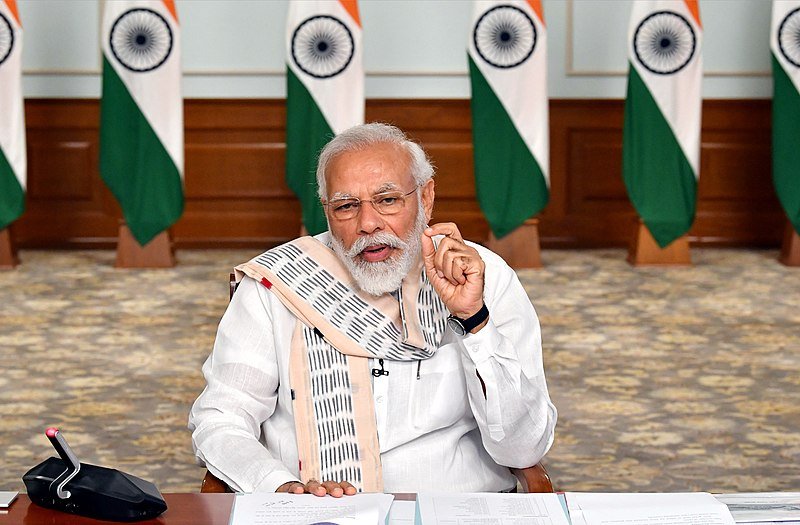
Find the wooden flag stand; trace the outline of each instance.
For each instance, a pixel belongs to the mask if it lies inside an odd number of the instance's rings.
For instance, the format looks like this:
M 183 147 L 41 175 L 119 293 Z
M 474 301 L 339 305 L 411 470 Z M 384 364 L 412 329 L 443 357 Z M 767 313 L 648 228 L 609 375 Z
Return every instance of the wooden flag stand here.
M 5 270 L 14 269 L 19 263 L 19 261 L 16 250 L 10 235 L 9 228 L 0 230 L 0 269 Z
M 141 246 L 133 236 L 125 223 L 121 221 L 119 233 L 115 268 L 170 268 L 176 265 L 174 252 L 168 230 L 160 233 L 144 246 Z
M 791 223 L 787 220 L 779 262 L 787 266 L 791 266 L 796 267 L 800 266 L 800 236 L 794 229 Z
M 638 219 L 637 231 L 629 249 L 627 260 L 632 266 L 690 266 L 691 262 L 688 239 L 688 235 L 681 236 L 666 247 L 662 249 L 656 242 L 642 220 Z
M 497 239 L 490 230 L 487 247 L 499 255 L 514 269 L 542 268 L 538 230 L 539 219 L 531 218 L 503 238 Z

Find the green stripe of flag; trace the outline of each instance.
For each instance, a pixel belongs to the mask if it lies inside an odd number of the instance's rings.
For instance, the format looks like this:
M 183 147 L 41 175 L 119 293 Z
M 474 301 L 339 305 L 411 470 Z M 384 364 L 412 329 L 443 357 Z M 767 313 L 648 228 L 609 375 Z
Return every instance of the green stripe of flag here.
M 540 212 L 548 202 L 549 193 L 542 170 L 522 138 L 502 104 L 470 56 L 468 56 L 472 90 L 471 103 L 476 187 L 479 204 L 495 236 L 501 238 L 520 226 L 527 219 Z
M 15 174 L 2 149 L 0 149 L 0 230 L 4 229 L 22 215 L 25 208 L 25 194 Z
M 796 231 L 800 234 L 800 95 L 791 79 L 773 55 L 772 62 L 774 83 L 773 106 L 772 143 L 773 151 L 773 178 L 777 195 L 788 218 Z
M 629 75 L 624 114 L 623 149 L 623 178 L 633 205 L 658 244 L 663 248 L 688 231 L 694 219 L 697 183 L 694 173 L 673 132 L 647 87 L 632 64 L 629 69 Z
M 286 180 L 288 185 L 300 200 L 302 209 L 302 221 L 309 234 L 315 235 L 328 229 L 324 212 L 319 200 L 316 181 L 316 163 L 321 150 L 334 136 L 333 131 L 308 90 L 296 75 L 287 66 L 287 118 L 286 141 Z
M 120 78 L 104 56 L 103 63 L 103 88 L 101 108 L 100 153 L 100 169 L 103 179 L 119 202 L 129 229 L 138 242 L 143 245 L 176 222 L 182 213 L 184 201 L 180 174 L 175 164 Z

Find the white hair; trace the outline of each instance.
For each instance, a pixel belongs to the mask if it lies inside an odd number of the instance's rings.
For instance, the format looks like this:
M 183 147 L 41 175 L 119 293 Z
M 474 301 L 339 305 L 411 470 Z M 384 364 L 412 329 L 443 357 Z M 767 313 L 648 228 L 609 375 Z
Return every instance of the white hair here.
M 392 144 L 402 147 L 409 154 L 411 174 L 417 186 L 421 186 L 433 177 L 434 169 L 429 159 L 420 145 L 408 139 L 404 132 L 394 126 L 383 123 L 376 122 L 351 127 L 335 137 L 323 148 L 319 156 L 316 174 L 319 198 L 323 200 L 327 199 L 326 174 L 329 164 L 339 155 L 346 152 L 360 151 L 377 144 Z

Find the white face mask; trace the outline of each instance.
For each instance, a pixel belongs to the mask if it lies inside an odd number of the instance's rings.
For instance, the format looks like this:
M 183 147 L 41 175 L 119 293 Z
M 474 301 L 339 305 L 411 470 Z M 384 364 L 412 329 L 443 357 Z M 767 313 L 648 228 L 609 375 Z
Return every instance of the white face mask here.
M 421 251 L 421 237 L 427 225 L 427 221 L 420 197 L 418 197 L 418 211 L 414 227 L 405 240 L 387 232 L 380 232 L 372 235 L 360 237 L 355 241 L 349 250 L 345 249 L 342 241 L 332 235 L 332 248 L 351 274 L 359 288 L 370 295 L 379 296 L 399 289 L 403 279 L 409 274 Z M 377 244 L 382 244 L 399 249 L 399 254 L 395 254 L 386 260 L 375 262 L 365 261 L 358 256 L 365 248 Z

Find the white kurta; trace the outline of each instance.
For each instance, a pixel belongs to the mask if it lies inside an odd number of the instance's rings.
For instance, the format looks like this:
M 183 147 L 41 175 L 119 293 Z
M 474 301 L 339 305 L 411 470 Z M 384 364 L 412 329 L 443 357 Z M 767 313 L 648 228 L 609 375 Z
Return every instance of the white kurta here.
M 448 329 L 434 357 L 420 362 L 383 361 L 389 375 L 373 378 L 373 392 L 385 492 L 449 491 L 460 492 L 502 491 L 513 487 L 516 482 L 507 467 L 527 467 L 536 464 L 552 445 L 557 414 L 550 400 L 544 376 L 538 318 L 514 271 L 496 254 L 473 243 L 486 265 L 484 299 L 491 315 L 488 324 L 476 334 L 460 337 Z M 248 277 L 240 285 L 220 323 L 213 351 L 202 368 L 208 385 L 192 406 L 189 423 L 197 459 L 235 490 L 245 492 L 274 491 L 285 482 L 298 480 L 298 461 L 288 369 L 290 345 L 296 319 L 268 289 Z M 486 384 L 485 397 L 478 374 Z M 328 233 L 316 237 L 326 243 Z

